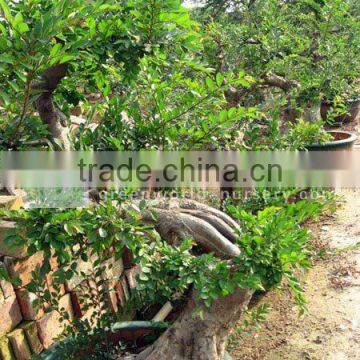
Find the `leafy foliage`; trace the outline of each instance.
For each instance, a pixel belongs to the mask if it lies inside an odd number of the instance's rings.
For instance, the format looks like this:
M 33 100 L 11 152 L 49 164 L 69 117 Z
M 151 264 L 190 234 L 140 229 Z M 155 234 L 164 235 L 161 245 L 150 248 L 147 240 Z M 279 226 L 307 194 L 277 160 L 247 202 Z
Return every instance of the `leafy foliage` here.
M 238 127 L 240 123 L 248 119 L 257 117 L 258 113 L 255 108 L 235 107 L 227 107 L 227 102 L 223 93 L 232 86 L 237 85 L 248 87 L 251 80 L 241 73 L 236 77 L 230 73 L 225 75 L 218 74 L 214 77 L 212 69 L 199 65 L 186 55 L 173 60 L 164 53 L 157 52 L 154 56 L 146 56 L 140 62 L 140 68 L 139 77 L 133 87 L 121 98 L 115 97 L 111 100 L 103 122 L 93 131 L 89 129 L 79 140 L 78 147 L 90 147 L 94 144 L 101 149 L 127 150 L 150 149 L 179 150 L 228 148 L 237 146 L 234 141 L 238 135 Z
M 269 149 L 302 148 L 313 142 L 327 142 L 330 138 L 319 121 L 301 120 L 300 115 L 322 100 L 333 104 L 329 119 L 346 112 L 346 100 L 357 96 L 356 80 L 359 72 L 359 3 L 354 0 L 303 0 L 297 1 L 253 0 L 207 1 L 204 9 L 190 12 L 177 0 L 97 0 L 93 1 L 69 0 L 36 0 L 20 2 L 0 0 L 0 148 L 29 148 L 25 142 L 47 138 L 49 129 L 39 119 L 33 104 L 41 94 L 39 87 L 49 66 L 67 64 L 67 75 L 53 93 L 56 105 L 65 115 L 69 126 L 71 111 L 79 106 L 87 120 L 73 134 L 72 144 L 75 149 L 118 150 L 158 149 L 163 150 Z M 236 287 L 264 291 L 285 282 L 293 292 L 300 308 L 304 311 L 305 303 L 297 274 L 310 265 L 312 251 L 309 232 L 301 223 L 321 213 L 327 202 L 307 201 L 285 204 L 281 197 L 273 194 L 267 199 L 262 195 L 245 202 L 225 204 L 228 212 L 242 224 L 237 241 L 242 253 L 231 262 L 220 260 L 212 254 L 200 253 L 190 238 L 177 246 L 167 244 L 153 228 L 140 223 L 139 208 L 109 201 L 90 208 L 72 209 L 33 209 L 2 213 L 9 219 L 16 220 L 21 230 L 9 234 L 8 246 L 28 245 L 29 255 L 43 250 L 45 261 L 33 274 L 34 280 L 27 287 L 40 301 L 50 303 L 48 310 L 60 310 L 56 292 L 61 283 L 80 275 L 92 280 L 100 291 L 86 299 L 87 304 L 103 302 L 103 296 L 108 291 L 102 275 L 108 271 L 107 260 L 114 255 L 119 260 L 124 249 L 130 249 L 143 270 L 138 280 L 138 291 L 131 296 L 136 309 L 186 297 L 190 289 L 194 289 L 199 303 L 210 307 L 213 300 L 231 294 Z M 74 359 L 74 344 L 86 345 L 86 336 L 92 331 L 89 323 L 75 322 L 67 330 L 73 337 L 64 349 Z M 114 319 L 101 307 L 94 315 L 100 336 Z M 45 287 L 45 275 L 49 273 L 55 258 L 59 269 L 53 274 L 55 292 Z M 78 262 L 88 260 L 96 256 L 91 274 L 83 274 L 78 268 Z M 264 316 L 265 310 L 249 316 L 249 325 Z M 284 117 L 284 109 L 296 112 L 292 124 Z
M 259 0 L 251 1 L 224 2 L 217 2 L 222 6 L 228 7 L 228 14 L 221 11 L 215 21 L 208 24 L 208 34 L 213 40 L 210 55 L 210 59 L 221 62 L 221 67 L 227 69 L 243 67 L 251 76 L 261 78 L 269 73 L 279 74 L 288 80 L 293 80 L 299 83 L 299 88 L 293 87 L 291 96 L 297 98 L 300 102 L 305 103 L 318 101 L 324 98 L 331 100 L 337 95 L 348 96 L 353 96 L 356 91 L 356 80 L 360 65 L 358 60 L 349 63 L 348 58 L 357 58 L 359 53 L 359 25 L 357 19 L 359 12 L 358 2 L 351 0 L 343 1 L 337 0 L 323 1 L 309 0 L 293 1 Z
M 181 246 L 175 247 L 162 242 L 151 245 L 147 252 L 138 255 L 145 256 L 145 262 L 144 272 L 139 279 L 139 303 L 155 303 L 178 298 L 187 293 L 190 284 L 196 291 L 197 299 L 210 307 L 213 300 L 231 294 L 236 287 L 258 290 L 264 290 L 280 284 L 284 277 L 287 281 L 290 288 L 294 293 L 297 302 L 304 311 L 305 301 L 302 295 L 302 288 L 296 276 L 297 271 L 310 266 L 311 246 L 309 242 L 310 234 L 308 230 L 300 225 L 307 219 L 316 216 L 323 210 L 324 203 L 313 201 L 302 201 L 295 204 L 290 204 L 284 207 L 268 207 L 254 215 L 230 204 L 227 209 L 240 221 L 242 230 L 239 235 L 237 243 L 241 250 L 241 255 L 233 260 L 232 264 L 218 259 L 211 254 L 204 254 L 196 257 L 192 251 L 193 245 L 191 241 L 184 242 Z
M 122 91 L 139 70 L 139 59 L 145 55 L 170 46 L 173 56 L 182 49 L 193 48 L 197 36 L 192 30 L 194 23 L 189 19 L 189 15 L 181 6 L 179 1 L 154 1 L 131 0 L 123 2 L 114 0 L 87 2 L 75 0 L 63 0 L 55 2 L 46 0 L 38 0 L 30 2 L 2 1 L 0 8 L 3 17 L 0 21 L 0 30 L 2 34 L 0 45 L 1 93 L 1 113 L 4 140 L 13 143 L 17 140 L 24 140 L 23 136 L 29 137 L 29 129 L 23 127 L 36 119 L 32 106 L 33 102 L 39 94 L 35 87 L 45 70 L 51 66 L 63 63 L 68 64 L 69 77 L 64 81 L 56 95 L 57 101 L 64 111 L 68 110 L 67 101 L 75 105 L 91 91 L 100 92 L 105 99 L 113 92 Z
M 55 255 L 60 267 L 54 276 L 59 284 L 77 274 L 76 265 L 79 259 L 86 261 L 94 254 L 100 257 L 94 264 L 95 269 L 110 255 L 108 250 L 113 249 L 119 258 L 125 245 L 134 252 L 136 262 L 141 263 L 143 272 L 140 276 L 139 293 L 142 304 L 147 303 L 152 304 L 168 300 L 175 296 L 183 296 L 191 285 L 197 292 L 199 301 L 203 301 L 210 307 L 212 299 L 230 294 L 236 285 L 242 288 L 249 287 L 256 290 L 267 289 L 281 282 L 284 275 L 297 296 L 298 301 L 302 306 L 301 289 L 294 275 L 294 270 L 309 266 L 309 231 L 299 225 L 304 221 L 320 213 L 326 202 L 314 201 L 303 201 L 283 207 L 268 207 L 254 215 L 234 205 L 228 205 L 228 211 L 240 221 L 242 229 L 238 239 L 238 244 L 242 250 L 241 255 L 233 261 L 233 265 L 219 259 L 210 254 L 194 255 L 192 240 L 186 241 L 180 246 L 167 245 L 150 227 L 145 227 L 139 222 L 138 209 L 127 210 L 127 216 L 119 216 L 119 209 L 110 202 L 98 206 L 92 209 L 57 211 L 46 209 L 33 209 L 19 213 L 6 212 L 8 217 L 17 221 L 22 231 L 11 234 L 6 241 L 14 246 L 28 245 L 30 254 L 43 250 L 46 258 L 37 278 L 42 277 L 50 270 L 50 261 Z M 48 301 L 51 294 L 45 294 Z
M 320 121 L 314 123 L 303 121 L 305 120 L 300 119 L 297 123 L 292 126 L 289 132 L 288 141 L 290 146 L 295 149 L 300 149 L 312 144 L 322 144 L 330 142 L 332 138 L 331 134 L 324 131 L 322 126 L 322 122 Z

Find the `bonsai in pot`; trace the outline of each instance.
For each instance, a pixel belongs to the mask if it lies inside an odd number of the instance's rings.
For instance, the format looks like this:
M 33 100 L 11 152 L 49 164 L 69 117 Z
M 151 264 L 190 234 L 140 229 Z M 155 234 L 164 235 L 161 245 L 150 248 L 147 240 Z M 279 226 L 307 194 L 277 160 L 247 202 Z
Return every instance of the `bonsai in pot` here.
M 339 125 L 349 123 L 356 120 L 360 113 L 360 99 L 348 99 L 350 100 L 336 99 L 336 98 L 332 101 L 324 100 L 321 104 L 321 116 L 324 122 L 328 123 L 330 125 Z
M 289 146 L 294 149 L 323 150 L 335 150 L 347 148 L 351 148 L 354 144 L 357 138 L 353 133 L 340 130 L 334 130 L 328 131 L 324 129 L 322 120 L 315 122 L 311 122 L 300 119 L 296 124 L 292 124 L 289 132 L 288 139 Z

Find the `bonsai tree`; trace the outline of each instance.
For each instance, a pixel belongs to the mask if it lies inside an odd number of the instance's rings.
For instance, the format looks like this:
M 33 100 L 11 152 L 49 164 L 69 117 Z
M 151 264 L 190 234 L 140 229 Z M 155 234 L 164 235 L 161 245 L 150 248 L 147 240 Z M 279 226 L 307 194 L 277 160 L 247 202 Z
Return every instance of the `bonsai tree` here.
M 46 135 L 51 140 L 67 150 L 70 146 L 68 114 L 64 115 L 63 111 L 68 111 L 70 103 L 75 105 L 89 93 L 94 92 L 106 100 L 111 95 L 121 93 L 137 73 L 140 58 L 168 45 L 174 55 L 184 43 L 191 47 L 192 24 L 187 13 L 177 1 L 120 1 L 110 0 L 86 2 L 74 0 L 63 0 L 55 2 L 47 0 L 37 0 L 32 2 L 0 1 L 0 30 L 1 34 L 0 47 L 1 88 L 0 95 L 1 136 L 5 148 L 14 148 L 24 145 L 24 141 L 38 139 Z M 37 113 L 42 120 L 39 124 Z
M 240 71 L 222 74 L 223 65 L 211 67 L 200 61 L 202 42 L 199 25 L 190 19 L 189 12 L 176 0 L 85 1 L 80 0 L 35 0 L 26 2 L 0 0 L 0 82 L 2 147 L 14 149 L 27 146 L 28 141 L 40 140 L 45 136 L 53 147 L 139 150 L 144 148 L 166 149 L 214 149 L 231 148 L 236 138 L 239 122 L 258 118 L 256 107 L 231 106 L 225 96 L 233 86 L 246 93 L 252 89 L 253 80 Z M 308 265 L 306 244 L 309 233 L 298 225 L 307 216 L 319 210 L 317 206 L 297 205 L 288 209 L 270 208 L 256 215 L 245 213 L 235 207 L 229 209 L 232 217 L 203 204 L 188 201 L 142 204 L 136 214 L 129 213 L 129 206 L 116 207 L 110 202 L 93 208 L 59 212 L 41 210 L 22 213 L 23 217 L 16 218 L 30 229 L 23 239 L 16 234 L 16 244 L 27 241 L 29 252 L 44 251 L 46 260 L 42 267 L 42 275 L 49 269 L 49 260 L 54 248 L 60 267 L 69 265 L 75 243 L 81 244 L 78 256 L 85 256 L 81 249 L 88 249 L 100 255 L 114 248 L 119 257 L 124 246 L 133 252 L 144 273 L 140 279 L 144 295 L 161 301 L 172 300 L 172 293 L 179 292 L 187 305 L 175 324 L 161 336 L 155 344 L 137 356 L 138 359 L 223 359 L 228 334 L 243 312 L 254 291 L 277 285 L 285 275 L 300 305 L 303 305 L 301 288 L 294 276 L 295 268 Z M 89 97 L 96 97 L 104 115 L 95 131 L 80 128 L 77 139 L 72 139 L 69 128 L 69 104 L 77 105 L 80 100 L 90 103 Z M 271 75 L 266 71 L 265 78 L 283 91 L 292 91 L 296 84 L 287 74 L 277 73 L 277 67 L 271 61 L 279 57 L 270 54 L 266 62 L 275 66 Z M 261 79 L 259 60 L 254 60 L 254 77 Z M 149 230 L 155 229 L 157 235 L 149 236 Z M 152 280 L 160 278 L 155 287 Z
M 301 287 L 295 275 L 298 270 L 309 266 L 311 253 L 310 232 L 300 226 L 303 221 L 320 213 L 325 203 L 317 201 L 302 202 L 280 206 L 269 206 L 255 214 L 245 211 L 237 206 L 229 205 L 226 210 L 231 216 L 215 208 L 192 200 L 182 199 L 170 199 L 136 203 L 122 200 L 118 203 L 111 201 L 101 203 L 97 207 L 63 211 L 50 209 L 33 209 L 24 213 L 6 213 L 9 218 L 17 221 L 21 230 L 21 236 L 17 231 L 7 239 L 21 246 L 26 243 L 30 253 L 43 251 L 45 260 L 37 278 L 43 279 L 50 268 L 49 262 L 56 256 L 59 268 L 52 276 L 61 282 L 77 274 L 77 260 L 95 258 L 93 273 L 95 277 L 99 278 L 109 251 L 120 256 L 124 247 L 132 250 L 134 257 L 131 261 L 141 265 L 142 270 L 137 279 L 137 286 L 131 300 L 135 306 L 139 298 L 139 309 L 169 302 L 181 302 L 179 313 L 174 322 L 155 342 L 139 353 L 132 354 L 115 347 L 111 358 L 124 359 L 223 359 L 228 337 L 245 310 L 254 292 L 266 290 L 279 285 L 283 279 L 294 294 L 299 307 L 304 310 L 304 300 Z M 81 359 L 88 355 L 96 348 L 99 332 L 80 327 L 79 341 L 56 348 L 55 358 Z M 112 324 L 104 323 L 102 332 L 109 333 Z M 52 296 L 45 292 L 42 296 L 52 304 Z M 26 287 L 31 291 L 38 286 L 33 282 Z
M 342 1 L 335 0 L 325 1 L 278 1 L 272 0 L 238 1 L 216 1 L 208 0 L 204 9 L 208 34 L 212 40 L 209 44 L 210 59 L 214 59 L 214 65 L 220 69 L 245 69 L 247 73 L 257 79 L 257 86 L 252 87 L 252 91 L 237 92 L 237 101 L 256 101 L 263 99 L 263 94 L 269 91 L 282 97 L 295 109 L 299 107 L 303 109 L 310 108 L 324 100 L 332 102 L 338 95 L 346 99 L 357 98 L 359 89 L 357 81 L 359 70 L 359 27 L 357 19 L 359 12 L 358 2 L 352 0 Z M 206 16 L 210 11 L 210 18 Z

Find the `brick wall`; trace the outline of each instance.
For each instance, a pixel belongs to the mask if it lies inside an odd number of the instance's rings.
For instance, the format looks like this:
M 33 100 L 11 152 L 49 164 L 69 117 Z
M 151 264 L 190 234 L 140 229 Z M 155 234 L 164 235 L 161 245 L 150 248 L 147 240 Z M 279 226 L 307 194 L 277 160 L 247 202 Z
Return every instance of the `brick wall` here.
M 41 252 L 35 254 L 31 256 L 26 256 L 26 249 L 21 249 L 17 252 L 11 251 L 6 247 L 3 240 L 8 229 L 17 225 L 9 222 L 0 222 L 0 266 L 13 278 L 17 277 L 21 279 L 22 285 L 14 288 L 10 282 L 0 280 L 0 359 L 9 360 L 15 359 L 20 360 L 31 359 L 31 354 L 38 354 L 53 345 L 56 339 L 62 332 L 66 323 L 62 321 L 60 314 L 56 311 L 46 312 L 47 304 L 38 304 L 35 294 L 28 292 L 24 287 L 32 281 L 32 273 L 42 262 L 44 258 Z M 85 274 L 92 272 L 94 259 L 90 259 L 88 262 L 80 261 L 77 268 L 86 276 L 76 276 L 59 287 L 59 308 L 63 308 L 69 316 L 69 321 L 73 320 L 75 317 L 89 319 L 96 310 L 93 306 L 89 307 L 81 301 L 83 293 L 88 293 L 99 291 L 94 282 L 88 279 Z M 108 259 L 111 266 L 104 279 L 111 289 L 106 294 L 105 304 L 98 304 L 97 307 L 108 306 L 113 312 L 117 312 L 120 307 L 124 308 L 129 296 L 130 289 L 134 286 L 134 278 L 132 270 L 124 270 L 123 260 Z M 52 292 L 51 272 L 46 279 L 46 285 Z M 52 263 L 52 270 L 56 271 L 56 264 Z

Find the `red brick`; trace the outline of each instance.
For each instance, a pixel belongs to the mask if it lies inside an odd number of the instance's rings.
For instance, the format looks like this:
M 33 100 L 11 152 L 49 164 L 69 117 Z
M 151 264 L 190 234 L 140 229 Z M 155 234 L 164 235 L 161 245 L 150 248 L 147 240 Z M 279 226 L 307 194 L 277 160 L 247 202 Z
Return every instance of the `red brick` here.
M 110 290 L 105 294 L 106 298 L 106 303 L 112 312 L 116 314 L 118 311 L 118 299 L 115 291 L 114 290 Z
M 6 299 L 15 295 L 15 293 L 13 287 L 11 283 L 3 279 L 0 279 L 0 287 L 2 291 L 3 297 Z M 1 261 L 0 264 L 0 268 L 1 268 L 7 272 L 7 271 L 4 264 Z
M 128 301 L 130 297 L 130 294 L 128 285 L 127 281 L 126 276 L 122 275 L 124 276 L 121 276 L 120 281 L 121 286 L 122 286 L 126 302 L 127 301 Z
M 77 318 L 81 318 L 83 315 L 83 310 L 82 312 L 83 305 L 78 293 L 74 291 L 70 293 L 72 304 L 74 315 Z
M 59 268 L 58 264 L 58 260 L 55 254 L 55 251 L 52 251 L 52 255 L 49 260 L 50 266 L 50 267 L 53 271 L 57 271 Z
M 120 304 L 122 308 L 124 308 L 126 304 L 126 300 L 124 291 L 122 286 L 120 282 L 118 282 L 115 286 L 115 290 Z
M 44 306 L 38 303 L 38 298 L 36 294 L 32 293 L 25 289 L 18 289 L 15 290 L 17 298 L 21 311 L 22 315 L 25 320 L 37 320 L 44 315 Z
M 71 322 L 74 318 L 74 314 L 72 306 L 71 298 L 70 294 L 66 294 L 59 300 L 59 304 L 58 306 L 60 310 L 60 311 L 65 312 L 69 315 L 69 319 Z
M 12 347 L 13 350 L 17 360 L 30 360 L 31 358 L 31 351 L 24 332 L 22 329 L 17 329 L 7 335 L 11 343 Z
M 91 290 L 89 285 L 87 281 L 83 281 L 79 286 L 70 293 L 71 297 L 73 310 L 76 317 L 80 318 L 84 315 L 83 311 L 84 307 L 88 304 L 87 297 L 90 294 Z
M 87 281 L 84 281 L 81 285 L 72 292 L 71 293 L 71 297 L 73 309 L 75 316 L 83 320 L 87 320 L 93 327 L 97 324 L 98 316 L 101 311 L 101 304 L 94 304 L 94 297 L 89 298 L 89 294 L 91 291 L 90 287 Z
M 95 327 L 97 325 L 100 318 L 99 316 L 100 314 L 99 309 L 92 307 L 85 312 L 81 320 L 88 321 L 91 327 Z
M 109 258 L 111 259 L 106 260 L 103 264 L 106 268 L 105 273 L 103 277 L 108 280 L 108 279 L 113 280 L 119 280 L 119 279 L 123 272 L 124 268 L 122 259 L 116 261 L 114 257 Z
M 14 289 L 11 283 L 4 280 L 0 280 L 0 285 L 4 298 L 5 299 L 6 299 L 15 295 Z
M 49 348 L 63 332 L 68 321 L 61 321 L 61 314 L 57 311 L 53 311 L 46 314 L 40 319 L 36 321 L 39 337 L 41 342 L 45 349 Z M 68 294 L 60 299 L 59 304 L 59 309 L 64 308 L 69 315 L 71 321 L 74 316 L 72 308 L 70 294 Z
M 20 247 L 19 246 L 15 247 L 9 247 L 5 242 L 5 238 L 7 237 L 7 233 L 12 230 L 16 229 L 16 225 L 17 226 L 15 222 L 7 221 L 1 221 L 0 224 L 0 254 L 3 255 L 12 257 L 17 258 L 25 258 L 27 255 L 27 248 L 25 245 Z
M 73 277 L 69 280 L 65 282 L 66 291 L 70 292 L 71 291 L 75 289 L 79 284 L 92 274 L 95 269 L 94 270 L 94 265 L 93 265 L 97 258 L 97 256 L 93 254 L 87 262 L 80 260 L 77 264 L 77 268 L 76 270 L 78 274 L 73 275 Z
M 87 291 L 85 287 L 83 287 L 80 293 L 77 288 L 76 291 L 72 292 L 71 295 L 73 309 L 75 316 L 83 320 L 87 320 L 91 326 L 96 326 L 98 319 L 99 321 L 99 316 L 101 312 L 101 305 L 93 303 L 94 299 L 91 299 L 92 303 L 90 303 L 90 299 L 84 296 L 83 291 Z M 88 284 L 87 293 L 88 296 L 90 289 Z
M 91 294 L 93 298 L 92 302 L 99 310 L 103 311 L 106 307 L 107 306 L 103 301 L 103 300 L 107 300 L 101 297 L 101 286 L 98 287 L 94 280 L 88 280 L 89 285 Z M 96 301 L 99 301 L 100 299 L 100 302 L 96 303 Z
M 43 252 L 38 252 L 25 259 L 16 259 L 8 257 L 5 257 L 5 265 L 7 269 L 9 274 L 13 279 L 18 278 L 21 280 L 21 286 L 25 286 L 29 284 L 32 280 L 32 273 L 36 268 L 41 266 L 44 260 L 44 256 Z
M 0 359 L 5 360 L 16 360 L 11 346 L 10 341 L 7 337 L 4 337 L 0 339 Z
M 57 296 L 57 297 L 65 295 L 66 292 L 64 284 L 58 284 L 54 285 L 54 283 L 53 272 L 52 272 L 46 275 L 46 281 L 47 287 L 51 294 Z
M 0 337 L 6 334 L 12 330 L 21 322 L 22 318 L 21 312 L 15 295 L 6 299 L 0 306 Z
M 128 281 L 128 282 L 130 289 L 135 289 L 137 285 L 136 277 L 139 271 L 138 270 L 136 267 L 133 268 L 125 270 L 125 274 Z
M 31 322 L 27 322 L 20 325 L 20 327 L 24 332 L 26 336 L 27 340 L 32 352 L 35 354 L 40 354 L 43 350 L 44 349 L 40 341 L 36 324 L 36 322 L 32 321 Z
M 64 329 L 64 324 L 60 322 L 60 315 L 57 311 L 53 311 L 46 314 L 39 320 L 38 319 L 36 323 L 40 340 L 45 350 L 55 343 L 56 339 L 60 336 Z

